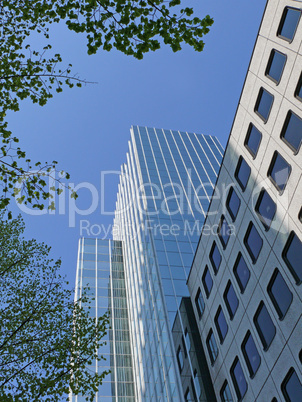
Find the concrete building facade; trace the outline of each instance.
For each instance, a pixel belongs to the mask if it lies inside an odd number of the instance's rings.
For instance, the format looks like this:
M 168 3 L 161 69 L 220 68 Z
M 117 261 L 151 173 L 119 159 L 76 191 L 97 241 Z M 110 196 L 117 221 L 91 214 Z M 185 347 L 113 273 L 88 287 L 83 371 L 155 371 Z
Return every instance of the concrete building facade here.
M 302 401 L 302 221 L 302 156 L 301 152 L 302 130 L 302 1 L 268 0 L 249 67 L 215 189 L 188 281 L 188 285 L 200 336 L 204 347 L 212 381 L 217 399 L 223 401 Z M 207 227 L 215 228 L 215 234 L 208 232 Z

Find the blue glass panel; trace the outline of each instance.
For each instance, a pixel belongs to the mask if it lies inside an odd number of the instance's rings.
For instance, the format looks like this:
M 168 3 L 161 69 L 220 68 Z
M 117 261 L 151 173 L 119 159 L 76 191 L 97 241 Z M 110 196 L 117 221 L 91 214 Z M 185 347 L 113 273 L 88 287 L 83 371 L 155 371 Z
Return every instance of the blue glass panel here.
M 250 124 L 250 125 L 245 142 L 245 145 L 246 147 L 254 158 L 256 157 L 258 150 L 262 137 L 262 135 L 260 131 L 252 124 Z
M 296 153 L 299 149 L 302 141 L 302 119 L 290 111 L 289 113 L 286 120 L 285 125 L 282 131 L 281 138 L 283 138 Z
M 275 186 L 281 191 L 283 191 L 289 178 L 291 172 L 291 168 L 290 166 L 282 156 L 277 152 L 275 152 L 273 157 L 272 162 L 269 168 L 268 174 L 269 176 L 272 180 Z
M 286 7 L 283 14 L 280 26 L 278 30 L 278 35 L 285 39 L 289 41 L 292 41 L 294 37 L 299 21 L 301 14 L 301 10 L 294 9 L 287 7 Z
M 275 335 L 276 331 L 275 325 L 274 324 L 268 312 L 266 307 L 262 301 L 255 315 L 254 320 L 256 328 L 258 332 L 263 345 L 264 349 L 267 350 L 271 343 Z
M 269 228 L 274 217 L 276 212 L 277 207 L 275 203 L 267 192 L 266 190 L 262 190 L 256 205 L 256 211 L 262 223 L 266 229 L 270 229 Z
M 271 78 L 277 83 L 279 83 L 281 78 L 282 74 L 286 61 L 286 55 L 283 54 L 275 50 L 273 50 L 270 57 L 269 64 L 267 69 L 266 74 Z
M 247 163 L 243 158 L 244 157 L 240 156 L 235 173 L 235 177 L 237 180 L 242 190 L 244 191 L 247 185 L 249 177 L 250 177 L 251 169 Z
M 268 118 L 270 113 L 271 108 L 273 103 L 274 97 L 268 92 L 265 89 L 261 88 L 258 96 L 255 108 L 255 113 L 256 111 L 265 122 Z

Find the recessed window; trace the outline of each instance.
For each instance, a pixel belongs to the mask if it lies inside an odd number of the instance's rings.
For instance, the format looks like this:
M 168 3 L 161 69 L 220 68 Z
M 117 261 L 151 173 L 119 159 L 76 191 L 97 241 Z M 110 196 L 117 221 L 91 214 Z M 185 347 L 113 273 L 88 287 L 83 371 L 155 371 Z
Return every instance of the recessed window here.
M 302 348 L 299 353 L 299 359 L 302 364 Z
M 273 49 L 271 52 L 265 74 L 267 76 L 277 84 L 280 82 L 283 71 L 286 61 L 287 58 L 285 54 L 281 53 L 278 51 Z
M 199 319 L 201 318 L 205 308 L 205 305 L 204 300 L 202 295 L 201 290 L 199 287 L 195 298 L 195 303 L 199 318 Z
M 187 358 L 187 351 L 186 344 L 185 343 L 183 335 L 182 338 L 182 344 L 184 353 L 184 357 Z
M 241 253 L 239 251 L 233 270 L 236 279 L 242 293 L 243 293 L 246 287 L 250 277 L 250 271 Z
M 299 212 L 298 217 L 298 218 L 301 223 L 302 223 L 302 206 Z
M 240 186 L 243 192 L 245 190 L 250 176 L 251 170 L 250 166 L 247 163 L 243 158 L 244 157 L 240 156 L 239 159 L 236 169 L 235 173 L 235 177 Z
M 203 272 L 202 280 L 204 288 L 207 298 L 208 298 L 211 292 L 213 284 L 213 281 L 211 275 L 209 271 L 208 266 L 206 266 L 205 269 L 204 274 Z
M 302 401 L 302 386 L 299 378 L 294 368 L 291 368 L 287 374 L 284 380 L 281 385 L 281 389 L 286 401 L 289 402 L 298 402 Z
M 229 313 L 230 319 L 234 319 L 233 318 L 237 310 L 239 303 L 239 301 L 236 294 L 232 284 L 231 281 L 228 281 L 228 283 L 224 292 L 223 297 L 226 304 L 227 309 Z
M 190 337 L 187 327 L 185 330 L 185 334 L 186 348 L 188 352 L 189 353 L 191 349 L 191 344 Z
M 262 249 L 263 241 L 257 230 L 252 222 L 250 222 L 246 233 L 244 239 L 244 243 L 251 258 L 254 264 L 257 260 L 261 250 Z
M 282 256 L 284 260 L 295 280 L 298 285 L 302 283 L 302 242 L 292 230 L 283 251 Z
M 197 371 L 195 368 L 194 373 L 194 383 L 196 391 L 196 394 L 199 401 L 201 396 L 202 391 L 201 389 L 200 382 Z M 194 387 L 193 388 L 194 390 Z
M 220 305 L 215 316 L 214 320 L 215 324 L 219 337 L 221 343 L 223 343 L 224 340 L 228 331 L 228 326 L 222 309 Z
M 294 39 L 295 34 L 300 18 L 301 14 L 301 10 L 292 8 L 290 7 L 285 7 L 282 16 L 279 27 L 277 32 L 277 36 L 281 37 L 281 38 L 290 42 Z
M 293 295 L 286 283 L 284 279 L 278 269 L 275 270 L 267 288 L 268 293 L 277 312 L 280 319 L 283 319 L 287 312 L 291 304 L 293 299 Z
M 275 336 L 276 330 L 275 326 L 268 312 L 266 307 L 263 302 L 264 301 L 261 301 L 254 317 L 253 320 L 258 333 L 264 348 L 264 350 L 267 350 Z
M 255 208 L 255 210 L 259 218 L 265 229 L 267 231 L 270 227 L 275 215 L 277 207 L 276 204 L 265 189 L 262 189 L 258 198 Z
M 282 193 L 285 188 L 291 172 L 291 167 L 281 155 L 276 151 L 275 150 L 268 172 L 268 176 L 277 189 Z
M 244 144 L 245 146 L 253 157 L 254 158 L 256 157 L 260 144 L 262 137 L 262 135 L 260 131 L 251 123 L 250 123 Z
M 224 216 L 225 215 L 222 215 L 219 224 L 218 231 L 218 235 L 224 249 L 225 248 L 226 248 L 230 235 L 230 229 L 228 224 Z
M 227 381 L 225 381 L 220 391 L 220 395 L 221 399 L 222 402 L 233 402 L 232 394 L 231 393 Z
M 253 377 L 256 373 L 260 365 L 261 361 L 261 359 L 254 341 L 250 331 L 248 331 L 241 346 L 242 352 L 248 368 L 250 376 Z
M 181 348 L 180 345 L 177 351 L 177 360 L 180 372 L 182 371 L 184 364 L 184 362 L 182 354 Z
M 273 103 L 274 99 L 273 95 L 272 95 L 263 88 L 260 88 L 260 90 L 257 99 L 254 111 L 264 122 L 267 122 Z
M 286 118 L 281 134 L 281 138 L 296 154 L 299 150 L 301 145 L 302 139 L 302 119 L 291 111 L 289 111 Z
M 233 187 L 231 187 L 229 191 L 228 196 L 226 202 L 226 206 L 228 210 L 233 221 L 235 221 L 236 218 L 239 210 L 241 201 Z
M 209 256 L 215 275 L 216 275 L 219 269 L 222 259 L 221 255 L 217 246 L 216 242 L 214 240 Z
M 218 355 L 218 349 L 217 345 L 212 329 L 211 329 L 207 337 L 206 342 L 208 351 L 212 365 L 215 361 Z
M 302 101 L 302 72 L 301 74 L 295 91 L 295 96 L 298 100 Z
M 238 401 L 241 401 L 247 390 L 248 386 L 238 357 L 236 357 L 234 361 L 230 370 L 231 377 L 234 385 L 235 390 L 237 395 Z
M 189 386 L 186 391 L 184 396 L 185 398 L 185 402 L 191 402 L 192 400 L 190 393 Z

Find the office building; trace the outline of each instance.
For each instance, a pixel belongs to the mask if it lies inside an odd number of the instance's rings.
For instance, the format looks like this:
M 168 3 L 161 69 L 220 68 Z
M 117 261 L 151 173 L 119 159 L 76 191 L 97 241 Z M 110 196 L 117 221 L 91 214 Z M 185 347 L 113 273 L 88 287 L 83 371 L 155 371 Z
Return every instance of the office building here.
M 302 294 L 301 290 L 302 274 L 302 165 L 301 143 L 302 139 L 302 1 L 268 0 L 225 153 L 211 205 L 199 243 L 188 282 L 193 307 L 217 399 L 225 402 L 238 401 L 302 401 Z M 216 233 L 207 231 L 208 227 L 217 228 Z
M 129 402 L 135 402 L 133 370 L 128 318 L 127 300 L 125 286 L 122 245 L 120 241 L 104 240 L 93 238 L 81 238 L 79 242 L 76 281 L 76 300 L 82 297 L 84 290 L 90 299 L 90 307 L 83 305 L 84 309 L 89 309 L 89 314 L 93 317 L 102 317 L 108 310 L 110 314 L 110 328 L 102 340 L 106 341 L 106 345 L 101 346 L 100 353 L 106 359 L 99 361 L 95 360 L 89 367 L 92 373 L 110 371 L 106 376 L 99 390 L 96 394 L 95 401 L 110 402 L 114 401 Z M 85 396 L 71 394 L 69 399 L 73 402 L 86 402 Z
M 214 395 L 205 360 L 202 361 L 202 353 L 196 360 L 197 346 L 202 347 L 196 336 L 198 333 L 186 283 L 202 227 L 217 177 L 223 153 L 223 149 L 215 137 L 182 132 L 141 127 L 132 127 L 126 164 L 122 166 L 115 215 L 115 238 L 123 242 L 125 276 L 133 357 L 133 366 L 136 401 L 173 401 L 194 400 L 194 396 L 207 400 L 213 400 Z

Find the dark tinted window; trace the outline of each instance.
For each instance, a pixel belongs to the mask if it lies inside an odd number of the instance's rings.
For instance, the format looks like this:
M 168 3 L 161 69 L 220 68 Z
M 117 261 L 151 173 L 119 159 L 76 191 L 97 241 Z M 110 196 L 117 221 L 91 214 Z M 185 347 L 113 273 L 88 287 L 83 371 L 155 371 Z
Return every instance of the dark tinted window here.
M 286 55 L 277 51 L 278 50 L 272 50 L 269 60 L 267 68 L 265 74 L 270 78 L 276 83 L 278 84 L 280 82 L 282 74 L 286 61 Z
M 263 243 L 263 241 L 257 230 L 252 222 L 250 222 L 246 234 L 244 238 L 244 243 L 251 258 L 254 264 L 256 262 L 260 253 Z
M 250 271 L 241 253 L 239 253 L 237 258 L 233 269 L 235 277 L 240 288 L 241 292 L 244 292 L 250 277 Z
M 252 124 L 250 124 L 244 144 L 245 146 L 254 158 L 256 157 L 258 150 L 262 137 L 262 135 L 260 131 Z
M 302 224 L 302 208 L 301 208 L 298 215 L 299 220 Z
M 205 291 L 207 298 L 209 297 L 213 285 L 213 281 L 211 275 L 207 266 L 206 267 L 204 273 L 202 277 L 202 280 Z
M 275 335 L 276 331 L 275 325 L 274 324 L 268 312 L 266 307 L 263 302 L 262 300 L 254 317 L 254 323 L 258 332 L 260 338 L 264 348 L 264 351 L 268 349 Z
M 236 169 L 235 173 L 235 177 L 239 184 L 242 190 L 244 191 L 247 185 L 249 177 L 250 177 L 251 169 L 247 163 L 243 158 L 244 157 L 240 156 L 239 159 Z
M 287 265 L 295 279 L 297 284 L 300 284 L 302 280 L 302 242 L 293 231 L 290 234 L 290 235 L 283 251 L 282 256 Z
M 195 304 L 198 312 L 199 318 L 201 318 L 205 308 L 205 305 L 203 297 L 201 293 L 201 289 L 199 287 L 195 298 Z
M 302 101 L 302 73 L 301 75 L 298 82 L 295 92 L 295 96 L 298 100 Z
M 221 343 L 223 343 L 224 340 L 228 331 L 228 326 L 222 309 L 220 305 L 215 316 L 214 320 L 215 324 L 219 337 Z
M 219 267 L 221 263 L 222 258 L 215 241 L 214 241 L 209 255 L 211 263 L 213 267 L 214 273 L 217 274 Z
M 223 296 L 231 319 L 233 318 L 238 307 L 239 303 L 239 302 L 232 284 L 231 281 L 229 281 L 226 288 L 224 293 Z
M 295 114 L 293 112 L 289 111 L 286 118 L 281 134 L 281 138 L 286 142 L 293 151 L 298 152 L 302 141 L 302 119 Z
M 190 393 L 190 390 L 188 386 L 185 393 L 185 402 L 191 402 L 192 400 Z
M 268 175 L 273 183 L 279 191 L 283 191 L 289 178 L 291 171 L 291 167 L 281 155 L 276 151 L 275 151 L 268 171 Z
M 208 351 L 212 365 L 214 363 L 218 355 L 218 349 L 214 335 L 212 329 L 211 329 L 208 335 L 206 342 Z
M 245 394 L 247 390 L 247 383 L 240 363 L 238 357 L 236 357 L 230 371 L 232 380 L 234 385 L 238 400 L 241 400 Z
M 261 88 L 258 95 L 255 107 L 255 111 L 258 116 L 265 122 L 267 121 L 271 110 L 274 98 L 273 95 L 272 95 L 263 88 Z
M 263 189 L 260 193 L 255 208 L 256 211 L 260 220 L 264 226 L 266 230 L 268 230 L 275 215 L 277 206 L 270 196 L 267 192 L 267 191 Z
M 301 402 L 302 400 L 302 386 L 300 380 L 297 375 L 297 374 L 293 368 L 291 368 L 288 373 L 283 382 L 282 381 L 281 389 L 286 401 L 291 402 Z
M 301 10 L 294 9 L 287 6 L 284 10 L 279 27 L 277 33 L 277 35 L 286 40 L 290 42 L 293 40 L 299 21 L 301 14 Z
M 284 317 L 292 301 L 293 296 L 286 283 L 283 278 L 278 269 L 275 270 L 269 284 L 267 289 L 269 295 L 278 314 L 280 319 Z
M 240 204 L 240 199 L 236 193 L 233 187 L 231 187 L 229 191 L 226 203 L 226 206 L 230 214 L 233 221 L 235 221 L 236 218 L 239 210 Z
M 249 371 L 251 377 L 253 377 L 257 371 L 260 365 L 261 359 L 250 331 L 249 330 L 241 346 L 242 351 Z
M 219 225 L 218 230 L 218 235 L 222 244 L 223 247 L 225 248 L 228 242 L 230 235 L 230 229 L 228 224 L 224 216 L 222 215 Z
M 220 395 L 221 399 L 222 402 L 233 402 L 233 399 L 228 385 L 227 381 L 225 381 L 220 391 Z
M 181 348 L 180 345 L 177 351 L 177 360 L 180 372 L 181 372 L 184 364 Z

